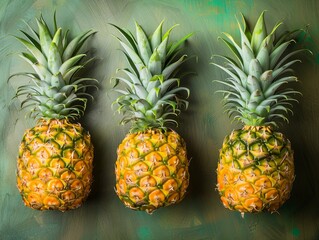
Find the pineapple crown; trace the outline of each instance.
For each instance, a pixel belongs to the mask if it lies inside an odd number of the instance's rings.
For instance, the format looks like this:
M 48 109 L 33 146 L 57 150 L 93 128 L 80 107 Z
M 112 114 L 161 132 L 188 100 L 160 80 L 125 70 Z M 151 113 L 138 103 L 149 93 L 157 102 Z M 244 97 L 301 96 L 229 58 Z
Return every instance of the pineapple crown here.
M 293 41 L 293 35 L 300 30 L 288 31 L 283 33 L 277 37 L 275 36 L 278 28 L 283 22 L 277 23 L 269 34 L 267 31 L 264 16 L 264 12 L 262 12 L 252 32 L 247 28 L 246 21 L 243 15 L 243 28 L 237 20 L 241 38 L 240 44 L 237 43 L 230 34 L 224 32 L 225 38 L 219 38 L 224 42 L 234 55 L 234 59 L 225 56 L 217 55 L 226 61 L 226 67 L 216 63 L 212 63 L 230 75 L 223 81 L 217 80 L 215 81 L 228 87 L 228 90 L 222 90 L 216 91 L 224 94 L 223 103 L 226 111 L 230 116 L 234 114 L 234 118 L 242 122 L 246 125 L 256 126 L 265 125 L 270 125 L 277 126 L 276 120 L 281 119 L 288 122 L 286 115 L 288 112 L 292 112 L 292 102 L 297 101 L 293 96 L 301 93 L 291 88 L 284 88 L 285 83 L 298 81 L 290 66 L 300 61 L 291 57 L 306 49 L 296 50 L 286 53 L 288 47 Z
M 31 107 L 30 116 L 35 118 L 54 119 L 76 119 L 83 115 L 86 107 L 87 97 L 93 98 L 91 94 L 86 93 L 88 87 L 97 87 L 97 80 L 92 78 L 82 78 L 76 77 L 76 73 L 92 60 L 92 58 L 83 63 L 81 62 L 87 54 L 81 53 L 81 48 L 88 38 L 96 32 L 89 30 L 68 41 L 68 36 L 69 30 L 63 31 L 57 27 L 56 16 L 54 12 L 54 30 L 52 33 L 42 16 L 36 19 L 38 28 L 38 32 L 26 23 L 30 33 L 20 30 L 23 34 L 25 38 L 17 37 L 15 38 L 24 45 L 28 51 L 20 54 L 23 59 L 31 65 L 36 73 L 27 72 L 23 72 L 15 74 L 9 77 L 20 75 L 28 77 L 33 82 L 17 88 L 16 97 L 23 96 L 27 97 L 21 104 L 21 108 Z
M 122 112 L 125 115 L 120 123 L 125 124 L 132 121 L 131 132 L 140 132 L 152 129 L 161 129 L 166 130 L 166 123 L 178 123 L 172 118 L 179 114 L 183 106 L 187 109 L 188 101 L 179 93 L 184 92 L 189 96 L 189 89 L 180 86 L 180 79 L 177 75 L 179 68 L 187 59 L 187 55 L 179 55 L 182 44 L 193 34 L 188 34 L 176 42 L 169 43 L 169 39 L 171 31 L 176 25 L 172 26 L 168 31 L 163 34 L 162 31 L 163 20 L 149 38 L 142 27 L 135 21 L 136 33 L 136 39 L 130 31 L 112 24 L 122 35 L 126 39 L 128 44 L 117 38 L 124 50 L 124 54 L 129 64 L 129 68 L 119 69 L 124 75 L 124 77 L 116 77 L 114 88 L 120 95 L 114 103 L 118 104 L 118 112 Z M 115 88 L 119 82 L 127 86 L 125 90 Z

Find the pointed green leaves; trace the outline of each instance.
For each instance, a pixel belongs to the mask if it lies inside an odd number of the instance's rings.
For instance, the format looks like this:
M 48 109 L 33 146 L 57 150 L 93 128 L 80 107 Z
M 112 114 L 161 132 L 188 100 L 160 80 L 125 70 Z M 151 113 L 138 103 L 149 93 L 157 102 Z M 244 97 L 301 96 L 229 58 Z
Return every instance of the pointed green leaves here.
M 238 119 L 245 124 L 252 125 L 271 124 L 276 125 L 275 119 L 279 119 L 287 120 L 285 114 L 291 112 L 291 101 L 295 101 L 293 95 L 299 92 L 284 87 L 288 83 L 298 80 L 292 73 L 291 65 L 300 61 L 292 58 L 305 49 L 287 52 L 289 44 L 294 41 L 292 38 L 294 31 L 281 34 L 276 42 L 276 32 L 282 22 L 277 23 L 272 29 L 270 33 L 267 33 L 266 24 L 264 17 L 265 11 L 260 14 L 252 32 L 251 33 L 247 27 L 245 18 L 242 15 L 243 25 L 238 22 L 238 26 L 240 33 L 240 44 L 237 44 L 230 34 L 224 32 L 225 38 L 221 38 L 225 44 L 233 53 L 233 57 L 219 56 L 222 59 L 226 60 L 226 67 L 216 63 L 213 64 L 223 70 L 229 77 L 222 81 L 220 80 L 214 81 L 224 85 L 228 89 L 216 91 L 224 94 L 224 105 L 226 112 L 231 115 L 235 114 L 234 118 Z
M 119 39 L 120 43 L 125 51 L 130 60 L 133 62 L 138 72 L 139 71 L 145 66 L 142 59 L 137 52 L 136 52 L 125 43 L 120 40 Z
M 53 42 L 52 42 L 48 51 L 48 59 L 47 57 L 48 64 L 48 68 L 51 72 L 53 74 L 57 74 L 62 63 L 61 57 L 59 53 L 57 45 Z
M 252 33 L 251 46 L 251 47 L 256 56 L 259 51 L 259 49 L 262 45 L 262 43 L 265 38 L 267 33 L 264 18 L 264 10 L 259 17 L 256 24 L 254 29 Z
M 136 28 L 136 32 L 138 47 L 140 55 L 144 63 L 144 65 L 147 65 L 149 61 L 151 54 L 152 54 L 151 49 L 151 47 L 148 38 L 145 33 L 141 26 L 136 22 L 135 21 Z
M 178 41 L 172 44 L 169 49 L 167 53 L 167 58 L 168 58 L 175 55 L 175 54 L 183 43 L 194 34 L 192 33 L 186 35 Z
M 69 72 L 71 68 L 75 66 L 82 58 L 86 56 L 86 54 L 79 54 L 75 56 L 71 58 L 70 58 L 61 64 L 60 65 L 58 70 L 64 77 L 65 75 L 65 74 Z M 76 66 L 76 68 L 83 67 L 81 66 Z
M 219 37 L 224 43 L 229 48 L 236 58 L 235 60 L 230 60 L 235 64 L 236 59 L 241 68 L 243 68 L 243 61 L 241 55 L 242 50 L 241 49 L 229 34 L 225 33 L 223 33 L 227 36 L 233 41 L 229 41 L 221 37 Z
M 128 30 L 124 29 L 112 24 L 121 34 L 126 41 L 125 42 L 118 38 L 119 42 L 123 49 L 123 52 L 128 61 L 129 68 L 122 70 L 127 75 L 126 78 L 122 77 L 115 78 L 116 82 L 115 87 L 120 86 L 119 81 L 123 82 L 127 86 L 126 90 L 115 89 L 115 91 L 121 94 L 115 102 L 119 105 L 118 110 L 124 114 L 122 123 L 133 122 L 131 131 L 143 131 L 147 129 L 159 128 L 166 129 L 166 123 L 175 122 L 171 117 L 177 115 L 180 111 L 180 107 L 184 106 L 188 107 L 188 101 L 179 96 L 182 91 L 186 91 L 186 98 L 190 94 L 188 89 L 179 87 L 180 79 L 176 76 L 181 65 L 187 58 L 187 56 L 178 54 L 182 45 L 192 34 L 187 35 L 175 42 L 170 42 L 171 38 L 170 35 L 172 31 L 177 25 L 172 26 L 163 35 L 163 20 L 149 37 L 141 26 L 137 22 L 135 23 L 136 31 L 136 37 Z
M 71 40 L 68 44 L 67 43 L 63 52 L 62 59 L 64 61 L 65 61 L 73 56 L 78 53 L 78 52 L 89 37 L 90 37 L 96 32 L 92 30 L 89 30 L 85 32 Z
M 184 55 L 182 56 L 176 61 L 164 68 L 162 74 L 163 75 L 165 79 L 170 78 L 171 76 L 179 67 L 187 58 L 187 55 Z
M 151 37 L 151 43 L 152 51 L 154 51 L 156 47 L 157 47 L 161 44 L 162 40 L 162 28 L 164 21 L 163 19 L 159 25 L 154 32 Z
M 148 65 L 148 67 L 150 71 L 153 75 L 156 75 L 161 74 L 162 68 L 161 58 L 157 50 L 156 48 L 150 58 Z
M 93 97 L 85 92 L 88 88 L 97 87 L 97 80 L 90 78 L 76 78 L 74 74 L 91 60 L 81 63 L 81 61 L 86 55 L 80 53 L 82 46 L 86 41 L 95 31 L 89 30 L 69 41 L 68 30 L 62 32 L 62 28 L 58 27 L 56 21 L 56 14 L 54 14 L 54 31 L 50 31 L 49 27 L 42 16 L 36 20 L 38 29 L 36 30 L 26 23 L 29 32 L 21 30 L 25 38 L 17 37 L 15 38 L 27 48 L 28 52 L 23 52 L 19 55 L 30 64 L 36 73 L 19 73 L 11 76 L 22 75 L 32 79 L 32 84 L 19 87 L 17 91 L 17 95 L 23 95 L 28 97 L 22 103 L 23 107 L 32 107 L 30 115 L 35 117 L 54 118 L 70 118 L 75 119 L 79 117 L 83 114 L 86 107 L 87 97 Z
M 40 19 L 37 19 L 37 22 L 39 30 L 39 36 L 41 48 L 43 52 L 47 57 L 48 55 L 49 50 L 52 40 L 52 38 L 51 33 L 47 25 L 42 16 L 41 15 Z
M 16 37 L 28 50 L 34 57 L 39 63 L 45 66 L 47 66 L 47 63 L 46 58 L 43 54 L 38 48 L 28 41 L 22 38 L 18 37 Z
M 55 33 L 54 38 L 53 36 L 52 43 L 53 43 L 57 46 L 57 50 L 58 50 L 60 56 L 62 56 L 63 50 L 64 50 L 63 47 L 62 39 L 63 41 L 62 33 L 62 29 L 60 28 L 59 27 Z
M 119 27 L 114 24 L 109 23 L 111 24 L 110 25 L 116 28 L 130 44 L 130 45 L 136 53 L 137 52 L 138 52 L 137 42 L 136 41 L 133 35 L 129 30 L 122 28 Z

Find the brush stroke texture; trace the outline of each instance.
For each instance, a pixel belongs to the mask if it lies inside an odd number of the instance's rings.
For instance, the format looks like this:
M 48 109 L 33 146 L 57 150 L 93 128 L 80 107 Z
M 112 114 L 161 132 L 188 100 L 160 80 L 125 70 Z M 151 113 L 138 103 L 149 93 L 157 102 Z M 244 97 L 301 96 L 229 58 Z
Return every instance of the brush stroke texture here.
M 319 163 L 318 159 L 319 151 L 319 94 L 319 67 L 318 62 L 319 24 L 319 2 L 315 0 L 240 1 L 230 0 L 161 0 L 119 0 L 115 1 L 103 0 L 1 0 L 0 7 L 0 195 L 0 239 L 182 239 L 319 239 Z M 215 171 L 218 159 L 218 153 L 223 137 L 236 127 L 223 113 L 220 102 L 220 96 L 213 94 L 216 87 L 212 80 L 221 78 L 223 73 L 209 65 L 211 54 L 228 51 L 217 38 L 224 30 L 237 35 L 235 18 L 241 11 L 252 23 L 263 9 L 268 9 L 267 17 L 271 26 L 284 18 L 286 24 L 281 28 L 290 30 L 310 25 L 308 39 L 303 43 L 313 51 L 314 57 L 304 57 L 302 66 L 296 66 L 297 73 L 302 83 L 296 87 L 304 94 L 294 109 L 296 114 L 291 117 L 291 123 L 281 128 L 292 142 L 295 151 L 296 167 L 296 178 L 291 199 L 280 210 L 280 214 L 271 214 L 248 215 L 242 220 L 239 214 L 224 209 L 215 190 L 216 178 Z M 95 161 L 93 190 L 87 202 L 79 209 L 65 213 L 53 212 L 38 212 L 24 207 L 15 185 L 16 156 L 20 140 L 25 129 L 31 127 L 35 121 L 25 118 L 26 111 L 19 112 L 19 102 L 11 101 L 17 85 L 26 79 L 17 78 L 7 83 L 8 76 L 27 67 L 15 54 L 24 48 L 9 35 L 18 34 L 18 29 L 26 29 L 23 20 L 34 25 L 33 19 L 42 12 L 46 19 L 52 18 L 53 10 L 57 11 L 58 23 L 71 29 L 71 33 L 76 34 L 90 27 L 98 31 L 90 43 L 91 50 L 97 59 L 96 64 L 89 70 L 101 83 L 101 89 L 95 96 L 96 100 L 89 106 L 85 116 L 80 120 L 91 133 L 95 147 Z M 107 23 L 113 23 L 134 30 L 134 19 L 141 23 L 147 29 L 152 29 L 164 18 L 166 27 L 179 22 L 178 29 L 173 37 L 183 36 L 191 31 L 194 35 L 187 44 L 187 52 L 198 57 L 197 63 L 193 62 L 187 65 L 187 70 L 196 71 L 198 75 L 190 78 L 186 85 L 191 89 L 190 106 L 188 111 L 182 114 L 178 130 L 188 144 L 189 154 L 192 158 L 190 169 L 191 173 L 191 181 L 188 194 L 181 204 L 160 210 L 151 216 L 140 212 L 135 212 L 125 208 L 114 193 L 114 164 L 116 157 L 116 148 L 124 136 L 128 129 L 118 125 L 121 116 L 114 114 L 111 104 L 117 96 L 111 90 L 110 79 L 115 76 L 116 69 L 124 66 L 123 56 L 120 52 L 118 43 L 112 36 L 116 31 Z

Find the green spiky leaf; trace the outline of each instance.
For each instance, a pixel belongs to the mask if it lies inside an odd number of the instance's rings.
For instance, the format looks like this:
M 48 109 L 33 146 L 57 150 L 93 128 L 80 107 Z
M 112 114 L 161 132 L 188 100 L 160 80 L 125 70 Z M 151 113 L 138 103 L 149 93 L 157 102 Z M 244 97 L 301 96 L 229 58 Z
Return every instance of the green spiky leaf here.
M 220 38 L 223 42 L 233 53 L 232 57 L 217 55 L 221 59 L 226 60 L 226 66 L 216 63 L 212 63 L 225 72 L 229 77 L 222 80 L 216 80 L 215 82 L 220 83 L 227 88 L 224 90 L 217 90 L 217 92 L 222 93 L 224 97 L 223 101 L 226 112 L 231 116 L 247 125 L 277 125 L 275 119 L 288 120 L 285 114 L 292 112 L 290 102 L 295 100 L 295 95 L 299 92 L 285 87 L 285 85 L 297 80 L 290 67 L 301 60 L 294 59 L 295 56 L 306 49 L 296 50 L 288 52 L 288 47 L 291 43 L 295 42 L 292 37 L 296 31 L 281 33 L 276 40 L 277 31 L 282 23 L 277 23 L 272 29 L 270 33 L 267 32 L 265 17 L 263 11 L 257 21 L 252 32 L 248 28 L 244 17 L 242 14 L 243 26 L 237 19 L 240 36 L 239 45 L 230 34 L 224 32 L 225 38 Z
M 116 109 L 124 114 L 122 121 L 123 124 L 130 122 L 132 123 L 131 131 L 143 131 L 156 128 L 166 130 L 166 123 L 173 123 L 177 121 L 170 118 L 180 113 L 180 107 L 184 106 L 188 107 L 188 102 L 180 96 L 182 92 L 186 92 L 186 99 L 189 94 L 189 89 L 179 86 L 180 80 L 177 76 L 178 71 L 187 58 L 186 55 L 179 55 L 179 52 L 182 48 L 182 44 L 192 35 L 189 34 L 175 42 L 170 42 L 171 38 L 171 32 L 177 25 L 173 26 L 163 34 L 162 32 L 163 24 L 163 20 L 157 27 L 149 39 L 140 24 L 136 23 L 136 38 L 129 31 L 112 24 L 120 33 L 128 43 L 127 44 L 117 37 L 124 51 L 123 51 L 128 61 L 129 69 L 124 69 L 120 70 L 126 74 L 126 77 L 119 77 L 115 78 L 115 87 L 121 86 L 118 82 L 123 82 L 127 86 L 126 90 L 116 89 L 114 90 L 121 94 L 115 102 L 120 106 Z
M 54 31 L 51 31 L 47 24 L 42 16 L 36 20 L 38 29 L 33 29 L 30 25 L 26 24 L 30 33 L 21 29 L 21 31 L 24 37 L 15 37 L 20 42 L 27 48 L 28 52 L 22 52 L 20 55 L 25 61 L 31 65 L 36 73 L 27 73 L 23 72 L 11 75 L 10 79 L 14 76 L 25 76 L 32 79 L 32 83 L 18 87 L 16 96 L 21 96 L 26 98 L 21 102 L 22 107 L 26 107 L 31 108 L 30 112 L 30 116 L 44 118 L 64 118 L 75 119 L 83 115 L 86 106 L 87 98 L 93 98 L 92 95 L 86 92 L 88 88 L 97 87 L 97 81 L 92 78 L 78 78 L 74 74 L 85 65 L 92 60 L 88 60 L 82 64 L 81 60 L 87 55 L 80 53 L 83 45 L 89 37 L 93 35 L 94 31 L 90 30 L 81 34 L 70 41 L 68 39 L 68 30 L 64 31 L 56 25 L 56 14 L 54 14 Z

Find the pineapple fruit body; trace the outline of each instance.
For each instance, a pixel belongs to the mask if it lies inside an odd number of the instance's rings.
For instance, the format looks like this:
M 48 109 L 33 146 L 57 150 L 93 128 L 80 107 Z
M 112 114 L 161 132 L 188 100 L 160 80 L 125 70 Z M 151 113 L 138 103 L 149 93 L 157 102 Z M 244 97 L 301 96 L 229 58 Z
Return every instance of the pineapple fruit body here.
M 162 30 L 163 20 L 151 35 L 147 35 L 143 28 L 136 21 L 136 38 L 129 30 L 113 25 L 127 41 L 119 40 L 129 64 L 129 68 L 120 69 L 123 75 L 115 78 L 115 87 L 126 86 L 124 90 L 115 88 L 120 95 L 115 102 L 118 106 L 118 112 L 124 114 L 121 124 L 132 123 L 129 133 L 118 147 L 115 167 L 116 181 L 116 192 L 122 202 L 128 207 L 135 210 L 141 210 L 150 213 L 159 208 L 180 202 L 184 197 L 189 181 L 188 162 L 186 154 L 186 146 L 184 140 L 175 132 L 166 126 L 171 123 L 177 124 L 175 117 L 179 115 L 182 109 L 188 106 L 187 98 L 190 92 L 188 88 L 180 86 L 179 68 L 187 59 L 187 55 L 179 55 L 182 45 L 192 34 L 187 35 L 176 42 L 169 42 L 170 34 L 174 26 L 164 33 Z
M 243 25 L 238 20 L 238 26 L 240 33 L 240 41 L 236 42 L 230 34 L 224 32 L 225 38 L 221 38 L 231 51 L 234 57 L 218 55 L 221 59 L 226 60 L 226 65 L 214 64 L 225 72 L 229 77 L 216 81 L 222 84 L 227 88 L 216 91 L 224 94 L 223 102 L 226 113 L 243 124 L 243 128 L 232 132 L 224 141 L 220 153 L 220 159 L 217 170 L 217 187 L 224 205 L 227 208 L 241 212 L 243 217 L 245 212 L 259 212 L 264 211 L 276 212 L 281 205 L 289 198 L 294 178 L 294 160 L 290 142 L 283 134 L 275 131 L 278 126 L 277 122 L 281 120 L 288 122 L 287 114 L 292 112 L 293 102 L 297 101 L 296 96 L 301 93 L 285 85 L 298 80 L 290 66 L 300 61 L 293 56 L 306 49 L 299 49 L 288 52 L 290 44 L 296 42 L 293 38 L 298 31 L 277 33 L 281 22 L 276 24 L 271 31 L 267 31 L 266 24 L 263 11 L 257 21 L 252 31 L 248 27 L 246 20 L 242 15 Z
M 293 153 L 290 142 L 283 134 L 272 130 L 270 126 L 246 126 L 241 129 L 235 130 L 229 135 L 225 137 L 220 153 L 220 159 L 217 170 L 217 185 L 223 205 L 230 210 L 236 210 L 242 213 L 249 212 L 259 212 L 265 210 L 272 212 L 276 212 L 279 207 L 289 198 L 294 178 L 294 164 Z
M 155 130 L 150 130 L 145 132 L 133 133 L 128 133 L 119 146 L 117 151 L 118 157 L 115 165 L 116 183 L 116 193 L 126 206 L 135 210 L 143 210 L 150 213 L 159 208 L 180 202 L 184 198 L 189 182 L 188 161 L 186 151 L 186 146 L 184 140 L 175 132 L 170 130 L 163 132 Z
M 77 208 L 82 204 L 89 194 L 92 180 L 93 147 L 89 134 L 83 129 L 79 123 L 73 124 L 69 120 L 75 121 L 83 115 L 86 108 L 87 98 L 92 94 L 85 92 L 92 87 L 97 88 L 97 80 L 92 78 L 81 78 L 78 73 L 91 59 L 83 62 L 86 56 L 82 51 L 82 47 L 86 40 L 95 33 L 92 29 L 85 32 L 72 39 L 68 36 L 69 30 L 57 27 L 56 16 L 54 14 L 54 31 L 50 30 L 47 24 L 42 16 L 36 19 L 38 30 L 27 24 L 30 33 L 21 31 L 24 36 L 15 38 L 26 47 L 26 52 L 21 52 L 20 56 L 33 68 L 34 72 L 20 72 L 11 76 L 23 76 L 31 80 L 27 84 L 19 86 L 15 96 L 25 98 L 21 103 L 21 108 L 30 108 L 29 112 L 30 116 L 38 120 L 37 126 L 25 131 L 19 150 L 17 166 L 17 185 L 26 206 L 34 209 L 43 210 L 50 209 L 64 211 Z
M 26 130 L 20 145 L 17 166 L 17 186 L 21 194 L 25 205 L 31 208 L 39 210 L 57 210 L 64 211 L 77 208 L 84 202 L 90 192 L 92 180 L 93 158 L 93 147 L 90 136 L 79 123 L 73 124 L 66 120 L 61 120 L 55 119 L 47 120 L 41 119 L 36 126 L 30 129 Z

